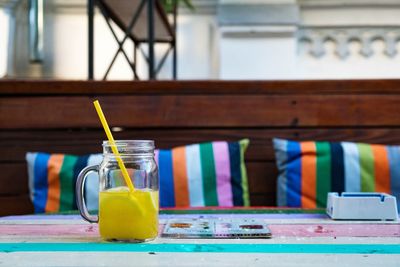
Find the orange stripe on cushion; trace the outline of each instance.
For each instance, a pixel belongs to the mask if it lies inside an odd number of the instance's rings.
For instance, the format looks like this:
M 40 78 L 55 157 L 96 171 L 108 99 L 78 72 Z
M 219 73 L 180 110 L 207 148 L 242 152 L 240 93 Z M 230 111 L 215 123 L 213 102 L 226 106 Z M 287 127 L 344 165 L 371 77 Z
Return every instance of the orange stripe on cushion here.
M 316 208 L 316 149 L 315 142 L 301 142 L 301 150 L 302 154 L 301 167 L 301 175 L 302 179 L 301 184 L 301 204 L 303 208 Z
M 186 207 L 190 206 L 189 196 L 188 189 L 188 181 L 186 165 L 186 154 L 185 147 L 180 147 L 172 149 L 173 169 L 174 184 L 175 198 L 175 203 L 176 207 Z
M 378 192 L 391 193 L 390 180 L 390 168 L 388 156 L 387 151 L 385 146 L 379 145 L 371 145 L 371 146 L 373 153 L 374 160 L 375 180 L 375 191 Z
M 60 154 L 52 154 L 48 162 L 48 193 L 45 211 L 48 212 L 58 211 L 59 210 L 60 202 L 60 181 L 59 174 L 63 163 L 64 157 L 64 155 Z

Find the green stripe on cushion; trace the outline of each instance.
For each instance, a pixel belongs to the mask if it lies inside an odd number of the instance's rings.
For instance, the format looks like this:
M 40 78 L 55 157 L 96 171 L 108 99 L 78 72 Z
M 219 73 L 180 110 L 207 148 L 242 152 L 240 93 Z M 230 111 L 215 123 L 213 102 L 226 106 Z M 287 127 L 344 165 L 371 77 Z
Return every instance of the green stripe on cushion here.
M 215 164 L 214 160 L 212 143 L 204 143 L 200 145 L 200 154 L 202 171 L 203 179 L 203 190 L 204 196 L 205 206 L 218 206 L 217 185 L 216 181 Z
M 244 162 L 245 162 L 244 155 L 245 151 L 246 151 L 249 144 L 249 139 L 244 139 L 239 141 L 240 146 L 241 166 L 241 173 L 242 179 L 241 183 L 243 191 L 243 200 L 244 206 L 250 206 L 250 202 L 248 184 L 248 180 L 246 168 Z
M 360 166 L 361 184 L 361 191 L 364 192 L 374 192 L 375 190 L 375 181 L 374 176 L 375 178 L 374 163 L 374 159 L 372 150 L 371 145 L 359 143 L 358 145 L 359 155 Z
M 68 210 L 72 210 L 74 207 L 74 201 L 75 203 L 74 194 L 75 187 L 73 178 L 74 172 L 73 174 L 74 167 L 79 157 L 70 155 L 65 155 L 62 167 L 59 175 L 60 179 L 60 187 L 61 191 L 60 196 L 60 204 L 59 211 Z
M 320 208 L 326 207 L 327 194 L 331 189 L 331 157 L 330 146 L 329 142 L 316 142 L 317 162 L 317 172 L 316 191 L 317 189 L 316 195 L 317 207 Z

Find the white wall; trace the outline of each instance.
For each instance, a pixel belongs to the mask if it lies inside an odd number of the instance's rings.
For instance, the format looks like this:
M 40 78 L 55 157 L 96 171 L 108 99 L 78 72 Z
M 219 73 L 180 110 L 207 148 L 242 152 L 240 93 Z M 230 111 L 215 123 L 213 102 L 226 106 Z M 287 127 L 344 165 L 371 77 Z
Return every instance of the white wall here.
M 78 8 L 55 8 L 51 6 L 51 2 L 47 2 L 45 13 L 45 30 L 44 44 L 45 56 L 43 66 L 40 71 L 43 78 L 70 79 L 86 79 L 88 62 L 87 44 L 87 18 L 85 6 Z M 205 79 L 216 77 L 213 73 L 213 55 L 209 48 L 213 46 L 216 24 L 214 15 L 185 12 L 178 17 L 177 43 L 178 53 L 178 79 Z M 102 79 L 118 47 L 104 19 L 99 13 L 95 15 L 95 79 Z M 122 53 L 120 53 L 109 74 L 107 79 L 114 80 L 134 79 L 132 72 Z M 5 73 L 6 65 L 5 57 L 1 55 L 6 55 L 8 26 L 6 23 L 1 23 L 4 19 L 0 14 L 0 27 L 2 36 L 0 40 L 0 74 Z M 29 78 L 29 69 L 33 69 L 33 64 L 29 68 L 29 63 L 19 61 L 21 54 L 17 52 L 19 68 L 9 72 L 16 73 L 17 77 Z M 172 79 L 172 54 L 171 52 L 157 78 L 162 79 Z M 139 51 L 138 66 L 138 71 L 140 79 L 147 79 L 148 71 L 144 58 Z M 156 48 L 156 60 L 160 60 L 169 46 L 158 44 Z M 129 58 L 133 60 L 133 44 L 128 39 L 124 46 Z M 16 28 L 19 29 L 18 37 L 26 35 L 26 21 Z M 19 50 L 27 50 L 27 44 L 17 39 L 15 43 Z M 116 27 L 114 27 L 119 39 L 123 39 L 123 32 Z M 143 50 L 147 55 L 147 47 L 143 45 Z
M 4 12 L 4 11 L 0 9 L 0 78 L 4 76 L 6 74 L 7 62 L 8 57 L 7 56 L 7 50 L 8 30 L 9 22 L 8 17 Z
M 393 29 L 392 34 L 400 40 L 400 2 L 387 0 L 380 2 L 364 0 L 348 0 L 345 5 L 341 0 L 301 0 L 296 3 L 300 6 L 299 13 L 299 20 L 287 26 L 294 28 L 293 32 L 287 31 L 281 22 L 279 17 L 275 12 L 275 21 L 265 22 L 264 25 L 250 25 L 244 24 L 237 26 L 235 20 L 230 21 L 230 25 L 223 25 L 220 29 L 219 51 L 220 59 L 220 79 L 331 79 L 384 78 L 400 78 L 400 43 L 397 39 L 397 54 L 389 57 L 384 51 L 388 44 L 379 39 L 371 42 L 372 56 L 360 55 L 361 43 L 352 41 L 343 45 L 349 49 L 349 54 L 346 58 L 338 56 L 336 51 L 340 45 L 338 40 L 332 41 L 327 38 L 321 48 L 325 50 L 324 54 L 318 57 L 311 55 L 309 49 L 310 44 L 302 41 L 298 38 L 300 29 L 309 29 L 315 36 L 323 35 L 323 29 L 334 29 L 336 35 L 350 35 L 355 33 L 365 37 L 369 34 L 380 34 L 380 38 L 385 40 L 388 36 L 383 29 Z M 251 21 L 258 16 L 261 24 L 263 24 L 263 14 L 269 11 L 282 12 L 282 16 L 289 15 L 282 10 L 276 9 L 276 1 L 268 0 L 257 0 L 257 3 L 264 3 L 264 9 L 261 14 L 255 14 L 257 10 L 253 10 Z M 249 6 L 248 2 L 241 0 L 224 0 L 223 3 L 236 4 L 237 9 L 241 6 L 243 10 Z M 247 21 L 242 17 L 236 21 Z M 244 16 L 250 12 L 243 12 Z
M 217 27 L 216 22 L 215 15 L 200 15 L 184 14 L 179 16 L 177 33 L 178 63 L 178 79 L 207 79 L 218 78 L 218 70 L 216 70 L 218 60 L 215 54 L 215 47 Z
M 222 30 L 220 42 L 220 79 L 227 79 L 241 80 L 246 79 L 290 79 L 297 76 L 296 61 L 296 41 L 292 33 L 277 34 L 273 32 L 267 32 L 263 31 L 256 33 L 257 30 L 253 28 L 250 33 L 225 33 Z
M 80 14 L 62 13 L 51 17 L 52 31 L 53 47 L 48 49 L 53 50 L 53 76 L 60 79 L 87 79 L 88 54 L 87 51 L 88 47 L 87 36 L 87 19 L 85 14 Z M 95 78 L 101 79 L 107 68 L 109 63 L 118 47 L 106 25 L 105 21 L 99 16 L 95 16 Z M 109 75 L 109 79 L 131 79 L 131 74 L 130 69 L 121 53 L 116 61 L 114 66 Z M 125 46 L 129 56 L 132 56 L 132 46 L 130 42 L 126 42 Z M 121 31 L 117 30 L 117 34 L 121 35 Z
M 367 57 L 360 54 L 361 44 L 353 41 L 348 44 L 350 55 L 345 58 L 340 58 L 336 53 L 337 45 L 332 41 L 326 41 L 323 47 L 325 48 L 325 54 L 319 58 L 311 55 L 307 52 L 309 44 L 302 42 L 298 43 L 297 63 L 298 77 L 302 79 L 319 79 L 323 78 L 332 79 L 361 78 L 400 78 L 400 43 L 395 44 L 398 52 L 395 56 L 390 57 L 384 53 L 385 43 L 381 40 L 374 40 L 371 46 L 373 53 L 371 56 Z M 357 28 L 357 26 L 368 28 L 400 27 L 400 10 L 399 1 L 395 0 L 368 1 L 368 0 L 349 1 L 347 6 L 334 5 L 329 7 L 317 3 L 317 5 L 307 4 L 316 1 L 312 0 L 303 0 L 303 5 L 301 9 L 301 22 L 304 27 L 322 26 L 339 27 L 352 27 Z
M 357 43 L 351 43 L 350 48 L 350 56 L 344 59 L 339 58 L 334 51 L 335 46 L 332 42 L 328 42 L 325 44 L 326 50 L 326 55 L 321 58 L 314 57 L 304 52 L 304 47 L 307 44 L 299 44 L 299 55 L 297 61 L 298 78 L 303 79 L 339 79 L 362 78 L 366 79 L 381 78 L 400 78 L 400 73 L 399 69 L 400 65 L 400 55 L 398 54 L 394 57 L 388 57 L 383 53 L 384 45 L 382 41 L 375 41 L 373 44 L 373 48 L 376 52 L 370 57 L 365 57 L 359 54 L 360 45 Z M 400 42 L 396 45 L 400 52 Z
M 350 53 L 347 58 L 340 58 L 336 53 L 335 49 L 336 45 L 332 41 L 328 41 L 324 44 L 325 50 L 324 56 L 318 58 L 307 53 L 307 47 L 309 44 L 302 42 L 298 43 L 295 37 L 281 36 L 268 37 L 268 32 L 266 36 L 257 36 L 257 34 L 252 34 L 242 37 L 223 37 L 220 43 L 220 79 L 227 79 L 239 80 L 248 79 L 264 79 L 268 80 L 281 79 L 287 80 L 296 79 L 347 79 L 400 78 L 400 53 L 393 57 L 388 57 L 384 52 L 384 43 L 378 40 L 373 42 L 372 46 L 374 53 L 371 57 L 366 57 L 360 54 L 360 44 L 352 41 L 349 46 Z M 397 43 L 397 48 L 400 52 L 400 43 Z
M 342 58 L 336 54 L 337 44 L 327 41 L 323 46 L 325 54 L 319 58 L 309 54 L 309 44 L 298 40 L 298 29 L 310 27 L 327 27 L 370 26 L 377 27 L 400 26 L 400 4 L 394 0 L 387 0 L 377 3 L 366 0 L 349 0 L 345 6 L 341 0 L 320 1 L 314 0 L 298 0 L 300 16 L 299 20 L 290 25 L 273 24 L 269 25 L 220 25 L 218 21 L 218 12 L 215 11 L 216 1 L 206 0 L 195 0 L 195 3 L 214 3 L 214 11 L 198 8 L 195 13 L 183 12 L 178 17 L 177 45 L 178 51 L 178 79 L 329 79 L 360 78 L 400 78 L 400 44 L 396 43 L 398 53 L 390 58 L 384 52 L 385 45 L 382 40 L 372 42 L 373 55 L 367 57 L 360 54 L 360 43 L 353 42 L 348 45 L 350 53 L 348 57 Z M 63 79 L 87 79 L 87 23 L 85 1 L 81 0 L 72 1 L 77 8 L 68 8 L 70 1 L 52 0 L 58 3 L 65 3 L 63 8 L 46 8 L 45 49 L 45 61 L 41 69 L 41 77 Z M 95 78 L 101 79 L 116 50 L 117 46 L 103 18 L 98 14 L 95 19 Z M 0 11 L 0 78 L 6 73 L 8 22 L 6 15 Z M 121 53 L 109 75 L 109 79 L 132 79 L 132 73 Z M 171 58 L 168 58 L 158 77 L 160 79 L 171 79 Z M 140 78 L 147 78 L 147 68 L 143 58 L 139 58 L 138 62 Z M 29 77 L 29 69 L 24 66 L 16 70 L 16 77 Z M 274 5 L 282 3 L 276 0 L 253 0 L 258 4 Z M 245 0 L 223 0 L 218 4 L 231 3 L 248 5 Z M 159 60 L 166 48 L 158 46 L 156 50 L 156 56 Z M 14 46 L 21 51 L 26 51 L 26 44 L 19 41 Z M 126 50 L 130 58 L 133 53 L 132 43 L 126 42 Z M 284 3 L 297 5 L 295 0 L 288 0 Z M 22 64 L 21 59 L 14 56 L 17 64 Z M 26 36 L 23 31 L 19 31 L 19 38 Z M 121 39 L 123 34 L 117 30 Z M 55 2 L 45 1 L 48 5 Z M 390 4 L 378 6 L 384 2 Z

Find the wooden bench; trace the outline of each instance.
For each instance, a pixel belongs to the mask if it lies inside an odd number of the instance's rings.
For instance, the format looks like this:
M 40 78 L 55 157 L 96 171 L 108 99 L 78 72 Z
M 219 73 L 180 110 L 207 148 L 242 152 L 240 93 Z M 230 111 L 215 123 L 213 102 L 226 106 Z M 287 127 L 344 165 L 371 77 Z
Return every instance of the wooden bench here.
M 275 137 L 303 140 L 342 140 L 390 144 L 400 144 L 400 80 L 360 80 L 356 81 L 251 81 L 245 82 L 217 81 L 137 82 L 32 81 L 0 81 L 0 208 L 0 215 L 32 213 L 33 209 L 28 193 L 28 181 L 25 155 L 26 151 L 39 151 L 78 154 L 101 152 L 101 142 L 105 137 L 91 101 L 99 98 L 111 126 L 121 128 L 115 134 L 116 139 L 155 139 L 157 148 L 165 148 L 192 143 L 215 140 L 236 140 L 249 137 L 251 143 L 246 156 L 251 202 L 255 206 L 275 206 L 277 173 L 271 139 Z

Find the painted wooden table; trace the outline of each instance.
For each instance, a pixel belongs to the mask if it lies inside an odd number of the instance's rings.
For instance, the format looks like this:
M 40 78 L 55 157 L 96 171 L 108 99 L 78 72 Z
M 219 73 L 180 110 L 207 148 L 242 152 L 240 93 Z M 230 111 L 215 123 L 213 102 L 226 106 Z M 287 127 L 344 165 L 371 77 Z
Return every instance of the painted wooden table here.
M 158 238 L 150 243 L 133 244 L 104 242 L 99 238 L 97 225 L 86 223 L 77 215 L 34 215 L 0 217 L 0 266 L 325 266 L 400 266 L 400 222 L 331 221 L 321 210 L 283 210 L 258 208 L 258 209 L 178 210 L 163 210 L 160 215 L 160 228 L 170 218 L 256 218 L 264 220 L 270 227 L 273 237 L 269 239 L 180 239 Z

